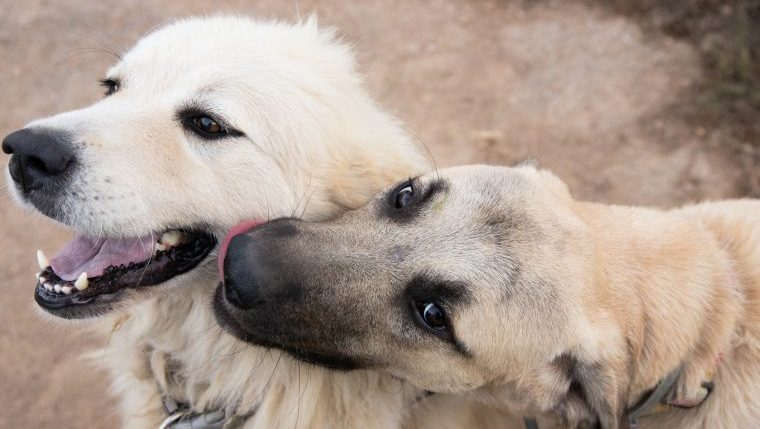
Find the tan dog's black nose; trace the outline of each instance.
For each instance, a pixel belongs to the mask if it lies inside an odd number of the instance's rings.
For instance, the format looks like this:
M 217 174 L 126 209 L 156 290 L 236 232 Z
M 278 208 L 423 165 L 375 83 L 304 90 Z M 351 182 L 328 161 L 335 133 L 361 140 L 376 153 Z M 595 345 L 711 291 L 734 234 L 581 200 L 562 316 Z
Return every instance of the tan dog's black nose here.
M 292 219 L 279 219 L 254 228 L 249 231 L 232 237 L 224 252 L 224 258 L 222 269 L 224 288 L 224 296 L 229 303 L 241 309 L 250 309 L 256 306 L 276 303 L 281 304 L 292 303 L 300 294 L 300 274 L 287 253 L 287 246 L 283 246 L 283 239 L 296 234 L 297 228 L 295 224 L 299 221 Z
M 9 170 L 11 177 L 16 184 L 20 186 L 24 193 L 40 189 L 54 179 L 63 175 L 70 167 L 74 158 L 74 154 L 69 135 L 63 132 L 45 129 L 26 128 L 12 133 L 5 137 L 2 143 L 3 152 L 12 155 L 9 164 Z
M 250 309 L 262 300 L 262 283 L 266 282 L 272 269 L 262 264 L 257 247 L 249 234 L 241 234 L 233 237 L 228 246 L 224 263 L 223 277 L 224 281 L 224 295 L 228 302 L 241 309 Z

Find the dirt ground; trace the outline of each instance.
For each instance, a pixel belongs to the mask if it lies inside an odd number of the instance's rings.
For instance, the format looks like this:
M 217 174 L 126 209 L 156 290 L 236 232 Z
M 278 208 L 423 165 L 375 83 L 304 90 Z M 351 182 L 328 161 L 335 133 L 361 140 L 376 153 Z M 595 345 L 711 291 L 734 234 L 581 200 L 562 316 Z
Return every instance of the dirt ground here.
M 703 76 L 698 51 L 690 44 L 644 28 L 623 15 L 582 2 L 534 2 L 376 0 L 356 2 L 338 0 L 306 1 L 229 1 L 210 9 L 211 2 L 194 0 L 134 1 L 0 1 L 0 69 L 0 136 L 19 128 L 31 119 L 86 105 L 102 95 L 96 81 L 114 59 L 102 50 L 125 50 L 150 29 L 172 18 L 221 11 L 287 19 L 317 11 L 322 23 L 336 26 L 355 47 L 372 93 L 430 148 L 439 166 L 468 163 L 510 163 L 533 158 L 565 179 L 577 196 L 613 203 L 670 206 L 699 199 L 741 196 L 746 184 L 747 154 L 725 148 L 725 130 L 688 122 L 672 113 L 674 104 L 683 103 Z M 13 204 L 4 187 L 0 191 L 0 278 L 4 279 L 0 301 L 0 428 L 115 428 L 117 419 L 104 376 L 80 360 L 81 351 L 104 340 L 83 337 L 77 324 L 53 323 L 35 311 L 32 299 L 35 248 L 54 252 L 70 234 L 39 216 L 23 212 Z M 8 156 L 1 155 L 3 169 Z

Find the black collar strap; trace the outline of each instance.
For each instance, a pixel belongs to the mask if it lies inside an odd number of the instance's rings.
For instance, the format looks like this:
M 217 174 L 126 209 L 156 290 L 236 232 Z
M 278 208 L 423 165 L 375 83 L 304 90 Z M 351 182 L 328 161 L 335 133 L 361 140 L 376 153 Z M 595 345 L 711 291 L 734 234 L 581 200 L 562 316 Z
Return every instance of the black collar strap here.
M 630 428 L 635 428 L 638 424 L 638 419 L 647 415 L 657 412 L 656 408 L 661 404 L 665 404 L 665 396 L 671 391 L 684 367 L 679 367 L 668 375 L 658 383 L 648 396 L 644 397 L 638 404 L 628 411 L 628 419 Z

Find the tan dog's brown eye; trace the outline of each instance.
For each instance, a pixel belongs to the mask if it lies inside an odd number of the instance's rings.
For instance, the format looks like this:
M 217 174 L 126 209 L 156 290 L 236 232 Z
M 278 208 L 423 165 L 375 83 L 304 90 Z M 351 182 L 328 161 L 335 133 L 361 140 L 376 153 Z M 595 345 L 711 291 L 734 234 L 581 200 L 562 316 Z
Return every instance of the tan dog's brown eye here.
M 446 316 L 442 308 L 438 304 L 429 302 L 418 302 L 416 306 L 423 322 L 430 328 L 436 331 L 444 331 L 446 328 Z
M 211 118 L 207 116 L 199 116 L 192 119 L 193 124 L 201 131 L 205 133 L 212 134 L 220 134 L 225 132 L 221 125 Z
M 413 198 L 414 191 L 410 182 L 408 185 L 401 188 L 398 192 L 396 196 L 395 203 L 395 208 L 400 209 L 406 207 L 412 202 Z

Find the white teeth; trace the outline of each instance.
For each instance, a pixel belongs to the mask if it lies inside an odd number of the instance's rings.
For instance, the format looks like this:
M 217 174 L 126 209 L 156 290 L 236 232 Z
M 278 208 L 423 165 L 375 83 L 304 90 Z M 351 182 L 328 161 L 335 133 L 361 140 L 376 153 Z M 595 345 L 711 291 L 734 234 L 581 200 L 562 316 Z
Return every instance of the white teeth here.
M 52 288 L 56 291 L 54 292 L 60 293 L 62 289 L 62 288 L 60 284 L 57 284 Z
M 45 277 L 39 276 L 41 277 L 38 277 L 39 282 L 44 285 L 45 284 L 47 279 Z
M 53 289 L 53 287 L 49 284 L 45 283 L 44 286 L 47 291 L 52 291 Z
M 37 260 L 39 267 L 43 270 L 47 268 L 50 264 L 48 259 L 45 255 L 42 250 L 37 250 Z
M 68 295 L 72 293 L 72 287 L 68 286 L 63 286 L 61 289 L 62 292 L 66 295 Z
M 35 276 L 39 281 L 41 274 L 41 272 L 37 272 L 35 275 Z
M 176 246 L 180 241 L 183 235 L 178 231 L 170 231 L 163 233 L 159 241 L 161 243 L 167 246 L 172 247 Z
M 167 248 L 167 246 L 161 243 L 157 243 L 159 242 L 155 243 L 154 250 L 157 251 L 165 251 Z
M 80 274 L 80 275 L 77 279 L 74 284 L 77 290 L 85 290 L 89 285 L 89 284 L 86 271 Z

